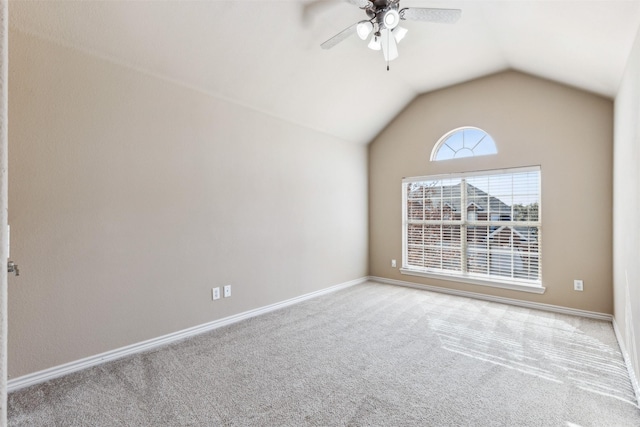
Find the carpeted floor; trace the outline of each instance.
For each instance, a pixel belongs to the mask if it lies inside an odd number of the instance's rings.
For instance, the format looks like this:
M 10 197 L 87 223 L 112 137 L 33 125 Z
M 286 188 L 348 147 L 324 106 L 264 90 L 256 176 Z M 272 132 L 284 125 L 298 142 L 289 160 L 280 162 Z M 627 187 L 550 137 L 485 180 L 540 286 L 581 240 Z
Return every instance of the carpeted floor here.
M 172 345 L 96 367 L 10 394 L 8 400 L 9 424 L 13 426 L 570 426 L 640 426 L 640 412 L 610 323 L 376 283 L 365 283 L 217 330 Z

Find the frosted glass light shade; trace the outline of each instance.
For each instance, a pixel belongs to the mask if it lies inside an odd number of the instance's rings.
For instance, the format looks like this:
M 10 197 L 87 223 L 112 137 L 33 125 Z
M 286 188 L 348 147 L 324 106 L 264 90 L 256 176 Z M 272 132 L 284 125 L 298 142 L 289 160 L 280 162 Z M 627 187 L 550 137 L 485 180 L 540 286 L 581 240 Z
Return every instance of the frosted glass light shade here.
M 372 31 L 373 29 L 373 25 L 371 22 L 367 21 L 362 21 L 358 23 L 356 28 L 358 36 L 363 40 L 367 40 L 366 39 Z
M 398 27 L 393 30 L 393 35 L 397 43 L 398 43 L 404 38 L 408 31 L 406 28 L 398 26 Z
M 394 9 L 389 9 L 385 14 L 383 18 L 384 25 L 387 29 L 391 30 L 394 28 L 398 25 L 400 21 L 400 17 L 398 11 Z
M 381 44 L 380 37 L 374 35 L 371 39 L 368 45 L 369 48 L 373 50 L 380 50 L 381 48 Z

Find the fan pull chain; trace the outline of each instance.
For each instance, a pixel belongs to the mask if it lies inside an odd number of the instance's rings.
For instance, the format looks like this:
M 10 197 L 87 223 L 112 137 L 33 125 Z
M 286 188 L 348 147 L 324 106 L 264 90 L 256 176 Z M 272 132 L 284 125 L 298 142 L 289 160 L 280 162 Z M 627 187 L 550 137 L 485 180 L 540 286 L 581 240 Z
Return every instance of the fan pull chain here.
M 388 29 L 387 31 L 387 52 L 389 56 L 390 54 L 390 39 L 392 36 L 390 31 Z M 387 71 L 389 71 L 389 63 L 390 61 L 387 55 Z

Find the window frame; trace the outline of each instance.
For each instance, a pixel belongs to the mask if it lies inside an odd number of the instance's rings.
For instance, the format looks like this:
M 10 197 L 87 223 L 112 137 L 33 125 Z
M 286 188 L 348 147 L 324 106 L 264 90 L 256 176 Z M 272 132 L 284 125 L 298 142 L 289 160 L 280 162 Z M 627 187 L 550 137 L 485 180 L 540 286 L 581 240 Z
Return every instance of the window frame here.
M 497 145 L 491 135 L 483 129 L 473 126 L 463 126 L 451 130 L 445 134 L 437 141 L 432 150 L 430 157 L 430 161 L 435 162 L 439 162 L 464 158 L 485 156 L 490 155 L 496 155 L 498 152 Z M 495 152 L 483 154 L 476 154 L 472 148 L 464 147 L 454 151 L 447 143 L 448 140 L 456 134 L 460 133 L 465 134 L 463 133 L 468 130 L 478 131 L 484 134 L 480 141 L 488 137 Z M 453 158 L 443 159 L 437 159 L 438 154 L 442 148 L 444 144 L 451 150 L 455 152 Z M 467 149 L 471 151 L 473 155 L 467 156 L 456 157 L 456 154 L 463 149 Z
M 525 167 L 467 172 L 403 178 L 401 187 L 402 195 L 402 266 L 400 270 L 401 274 L 467 283 L 477 285 L 501 288 L 541 294 L 547 289 L 543 286 L 542 275 L 542 197 L 541 191 L 542 181 L 541 166 L 530 166 Z M 408 203 L 407 186 L 412 183 L 418 182 L 468 178 L 475 177 L 522 173 L 534 171 L 540 174 L 537 188 L 538 200 L 538 221 L 494 221 L 490 220 L 482 221 L 470 221 L 467 217 L 467 212 L 461 209 L 460 220 L 440 219 L 441 225 L 460 225 L 460 235 L 461 266 L 460 271 L 429 270 L 428 267 L 422 268 L 411 267 L 408 263 L 408 233 L 410 221 L 408 217 Z M 539 280 L 533 281 L 519 278 L 468 272 L 466 262 L 467 247 L 466 230 L 471 226 L 503 227 L 501 226 L 538 227 L 537 251 L 538 262 Z M 461 207 L 466 205 L 466 191 L 461 191 Z

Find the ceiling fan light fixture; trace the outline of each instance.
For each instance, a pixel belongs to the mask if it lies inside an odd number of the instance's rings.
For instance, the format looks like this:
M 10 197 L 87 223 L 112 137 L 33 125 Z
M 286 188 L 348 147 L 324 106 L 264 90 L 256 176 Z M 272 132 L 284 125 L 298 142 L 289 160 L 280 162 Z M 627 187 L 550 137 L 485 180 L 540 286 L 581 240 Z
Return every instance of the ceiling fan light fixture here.
M 390 10 L 386 11 L 383 17 L 383 22 L 385 27 L 390 30 L 394 29 L 399 23 L 400 21 L 400 17 L 398 11 L 395 9 L 388 9 Z
M 358 35 L 362 40 L 366 40 L 369 35 L 372 31 L 373 29 L 373 25 L 371 22 L 367 21 L 360 21 L 357 25 L 356 29 Z
M 408 31 L 406 28 L 399 26 L 393 30 L 393 35 L 397 43 L 399 43 L 406 35 Z
M 381 42 L 378 33 L 377 33 L 372 36 L 368 46 L 370 49 L 378 51 L 381 49 Z

